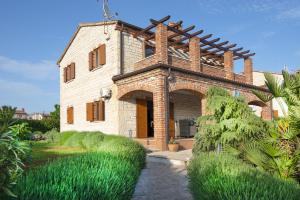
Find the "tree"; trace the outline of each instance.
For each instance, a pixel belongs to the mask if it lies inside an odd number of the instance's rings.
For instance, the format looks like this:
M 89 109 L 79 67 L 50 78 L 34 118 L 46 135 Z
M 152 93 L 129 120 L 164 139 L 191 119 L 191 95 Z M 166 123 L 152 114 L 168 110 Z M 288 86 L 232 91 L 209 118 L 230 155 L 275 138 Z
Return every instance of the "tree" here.
M 56 130 L 60 131 L 60 105 L 56 104 L 55 106 L 54 104 L 54 108 L 55 108 L 53 112 L 50 112 L 50 117 L 44 121 L 46 125 L 49 129 L 58 129 Z
M 13 124 L 14 121 L 13 118 L 17 108 L 14 108 L 10 106 L 2 106 L 0 109 L 0 131 L 1 133 L 7 130 L 9 126 Z
M 221 145 L 225 148 L 231 147 L 238 148 L 247 141 L 262 138 L 268 128 L 268 124 L 254 114 L 254 113 L 244 100 L 243 97 L 234 97 L 227 91 L 221 88 L 211 87 L 206 94 L 207 100 L 207 109 L 210 115 L 202 116 L 197 119 L 198 128 L 198 132 L 196 135 L 196 141 L 193 152 L 216 150 Z

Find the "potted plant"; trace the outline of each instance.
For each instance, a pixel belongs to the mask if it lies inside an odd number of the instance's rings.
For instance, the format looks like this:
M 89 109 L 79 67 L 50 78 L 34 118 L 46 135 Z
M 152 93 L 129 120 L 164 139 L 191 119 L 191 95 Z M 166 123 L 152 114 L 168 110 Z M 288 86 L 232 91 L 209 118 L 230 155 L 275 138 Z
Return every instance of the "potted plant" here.
M 168 147 L 169 151 L 173 152 L 177 152 L 179 148 L 179 145 L 176 140 L 172 137 L 171 136 L 169 143 L 168 142 Z

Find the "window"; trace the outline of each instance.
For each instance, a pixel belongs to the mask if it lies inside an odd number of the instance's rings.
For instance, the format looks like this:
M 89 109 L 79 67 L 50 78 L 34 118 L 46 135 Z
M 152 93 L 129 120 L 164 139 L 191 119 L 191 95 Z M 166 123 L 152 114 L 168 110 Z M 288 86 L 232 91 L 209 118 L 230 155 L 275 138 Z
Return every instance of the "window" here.
M 73 107 L 68 107 L 67 110 L 67 123 L 69 124 L 73 124 L 74 122 L 74 117 L 73 113 L 74 115 L 74 111 Z
M 89 53 L 89 70 L 92 71 L 94 69 L 106 64 L 106 45 L 104 44 L 102 45 L 100 45 L 100 46 Z
M 71 63 L 71 64 L 64 68 L 64 81 L 65 83 L 71 80 L 75 79 L 75 63 Z
M 93 122 L 94 121 L 105 121 L 105 102 L 101 100 L 100 101 L 90 102 L 92 103 L 87 103 L 86 107 L 87 113 L 87 121 Z
M 145 58 L 151 56 L 155 54 L 155 48 L 154 47 L 149 45 L 150 44 L 145 44 Z

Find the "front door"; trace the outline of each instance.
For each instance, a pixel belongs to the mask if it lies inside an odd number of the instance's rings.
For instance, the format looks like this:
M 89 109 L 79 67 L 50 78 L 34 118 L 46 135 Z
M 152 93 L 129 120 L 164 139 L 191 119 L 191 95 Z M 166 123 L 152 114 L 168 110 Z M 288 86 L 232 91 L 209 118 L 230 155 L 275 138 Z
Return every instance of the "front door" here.
M 148 132 L 148 127 L 147 123 L 148 119 L 147 110 L 147 101 L 142 99 L 136 99 L 136 124 L 137 122 L 136 128 L 137 138 L 147 138 Z

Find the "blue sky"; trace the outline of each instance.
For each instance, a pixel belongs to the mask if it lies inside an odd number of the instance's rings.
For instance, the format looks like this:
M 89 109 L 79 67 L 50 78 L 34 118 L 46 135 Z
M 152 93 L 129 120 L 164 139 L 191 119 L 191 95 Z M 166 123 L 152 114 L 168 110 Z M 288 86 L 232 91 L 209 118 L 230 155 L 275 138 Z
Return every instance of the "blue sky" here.
M 56 62 L 80 22 L 93 22 L 102 20 L 101 4 L 94 0 L 29 0 L 23 1 L 1 0 L 0 7 L 0 105 L 5 104 L 24 108 L 30 112 L 51 111 L 55 103 L 59 103 L 59 77 Z M 195 24 L 198 29 L 204 29 L 206 33 L 211 33 L 215 36 L 252 50 L 257 54 L 254 58 L 254 70 L 274 71 L 279 73 L 285 64 L 291 72 L 300 68 L 300 48 L 299 44 L 300 22 L 300 0 L 294 0 L 285 1 L 275 0 L 193 0 L 110 0 L 111 10 L 119 13 L 119 19 L 144 27 L 149 24 L 149 18 L 157 19 L 170 14 L 173 20 L 183 20 L 185 26 Z M 241 60 L 236 65 L 236 71 L 241 71 Z

